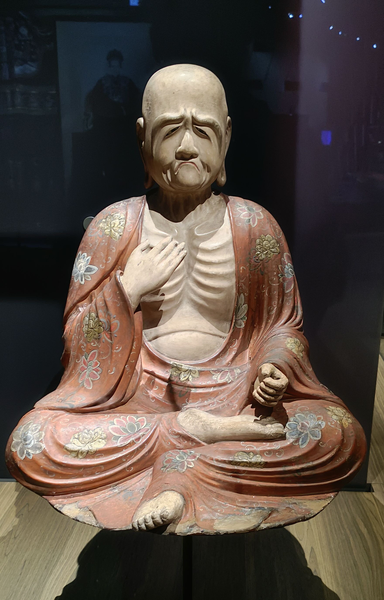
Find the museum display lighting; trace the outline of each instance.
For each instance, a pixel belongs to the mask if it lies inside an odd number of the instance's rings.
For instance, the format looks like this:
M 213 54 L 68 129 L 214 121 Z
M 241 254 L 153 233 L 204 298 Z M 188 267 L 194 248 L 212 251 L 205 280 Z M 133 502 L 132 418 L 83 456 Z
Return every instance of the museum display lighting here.
M 296 15 L 292 12 L 288 12 L 287 15 L 290 20 L 294 19 Z M 343 33 L 343 31 L 339 29 L 338 34 L 340 36 L 348 37 L 348 33 Z M 378 44 L 373 42 L 372 47 L 374 49 L 378 49 Z M 303 13 L 301 13 L 296 16 L 300 19 L 304 18 L 303 17 Z M 331 25 L 328 27 L 331 32 L 334 28 L 334 25 Z M 361 41 L 361 38 L 362 37 L 358 36 L 354 39 L 356 39 L 356 41 Z M 326 0 L 320 0 L 322 4 L 326 4 Z M 268 5 L 268 9 L 273 9 L 272 5 Z

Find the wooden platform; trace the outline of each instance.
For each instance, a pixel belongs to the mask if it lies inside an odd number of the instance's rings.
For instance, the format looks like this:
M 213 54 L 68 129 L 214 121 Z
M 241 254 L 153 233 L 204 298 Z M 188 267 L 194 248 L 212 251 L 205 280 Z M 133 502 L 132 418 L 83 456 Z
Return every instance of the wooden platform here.
M 384 359 L 380 358 L 369 474 L 374 489 L 373 493 L 344 492 L 322 513 L 310 521 L 285 528 L 249 534 L 218 537 L 195 537 L 187 550 L 192 553 L 192 589 L 183 599 L 205 600 L 384 600 Z M 15 483 L 0 483 L 0 600 L 7 600 L 144 600 L 183 600 L 182 556 L 184 539 L 136 532 L 106 532 L 75 522 L 53 510 L 44 500 Z

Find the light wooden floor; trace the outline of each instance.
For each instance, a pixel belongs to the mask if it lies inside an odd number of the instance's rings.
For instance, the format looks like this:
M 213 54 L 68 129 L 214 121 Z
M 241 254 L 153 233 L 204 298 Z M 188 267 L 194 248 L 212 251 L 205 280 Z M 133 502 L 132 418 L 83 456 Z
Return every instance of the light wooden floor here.
M 193 539 L 192 563 L 193 567 L 193 600 L 348 600 L 384 600 L 384 359 L 380 357 L 372 443 L 369 467 L 369 481 L 373 483 L 374 493 L 344 492 L 322 513 L 310 521 L 285 528 L 252 534 Z M 105 532 L 73 521 L 54 511 L 44 500 L 15 483 L 0 483 L 0 600 L 81 600 L 182 600 L 182 539 L 130 532 Z

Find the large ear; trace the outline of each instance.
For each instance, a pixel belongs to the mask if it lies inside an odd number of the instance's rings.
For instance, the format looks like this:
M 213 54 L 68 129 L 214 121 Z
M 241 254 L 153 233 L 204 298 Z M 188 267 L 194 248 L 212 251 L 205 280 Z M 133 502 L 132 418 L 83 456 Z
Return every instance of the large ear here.
M 225 137 L 225 155 L 227 153 L 231 139 L 232 131 L 232 122 L 230 117 L 228 115 L 227 119 Z
M 145 174 L 144 185 L 147 190 L 152 187 L 154 183 L 152 177 L 149 172 L 146 164 L 144 152 L 145 134 L 145 128 L 144 117 L 139 117 L 136 122 L 136 132 L 137 140 L 139 147 L 140 154 L 143 162 Z
M 217 177 L 217 184 L 222 187 L 226 184 L 226 180 L 225 157 L 227 153 L 231 138 L 232 129 L 232 125 L 231 118 L 227 116 L 227 122 L 225 134 L 225 152 L 222 166 Z
M 220 170 L 216 180 L 218 185 L 221 187 L 222 187 L 225 185 L 226 181 L 226 175 L 225 164 L 224 161 Z

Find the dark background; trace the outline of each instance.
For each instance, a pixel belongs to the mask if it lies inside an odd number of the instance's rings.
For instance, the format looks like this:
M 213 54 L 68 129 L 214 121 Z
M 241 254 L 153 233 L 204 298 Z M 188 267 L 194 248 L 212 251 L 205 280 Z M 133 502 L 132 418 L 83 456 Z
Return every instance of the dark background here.
M 135 118 L 140 115 L 139 96 L 148 77 L 160 67 L 177 62 L 197 63 L 214 71 L 224 83 L 233 124 L 233 137 L 227 160 L 228 179 L 224 191 L 260 202 L 278 219 L 291 247 L 304 306 L 305 331 L 310 343 L 312 363 L 319 379 L 343 399 L 370 435 L 383 307 L 384 269 L 384 5 L 381 0 L 336 0 L 330 3 L 319 0 L 238 0 L 234 2 L 214 0 L 141 0 L 139 6 L 130 6 L 128 1 L 59 2 L 44 1 L 0 3 L 0 233 L 2 276 L 1 307 L 1 411 L 0 444 L 2 448 L 19 419 L 42 395 L 55 388 L 60 378 L 61 319 L 74 257 L 83 232 L 82 220 L 114 201 L 143 193 L 143 174 L 135 142 Z M 125 72 L 139 92 L 131 95 L 129 110 L 94 125 L 93 131 L 83 129 L 84 91 L 102 77 L 108 66 L 99 46 L 123 51 Z M 366 483 L 366 466 L 351 485 L 363 489 Z M 118 45 L 126 35 L 124 52 Z M 0 477 L 8 476 L 4 465 Z

